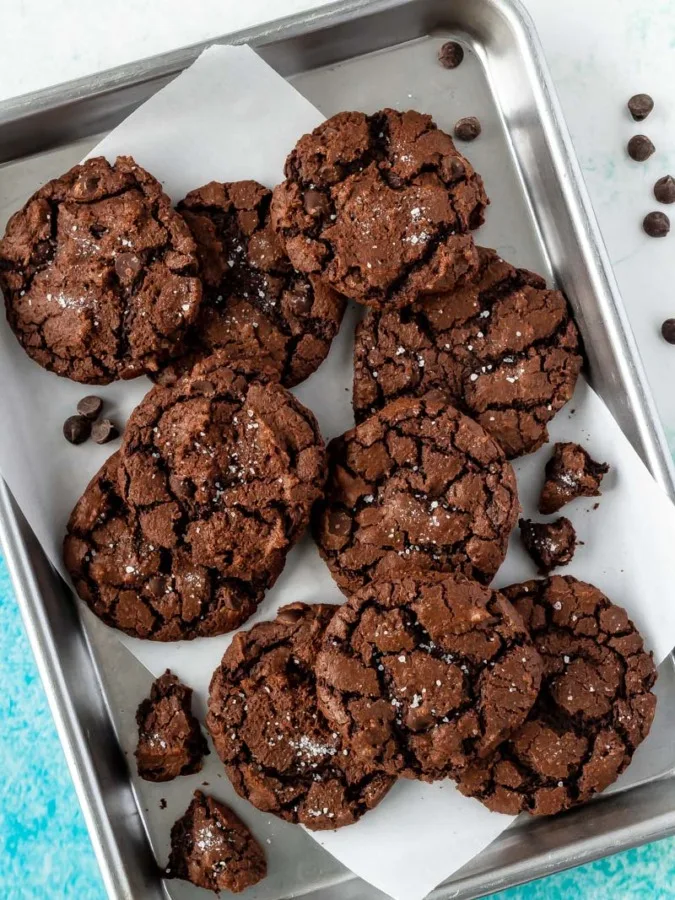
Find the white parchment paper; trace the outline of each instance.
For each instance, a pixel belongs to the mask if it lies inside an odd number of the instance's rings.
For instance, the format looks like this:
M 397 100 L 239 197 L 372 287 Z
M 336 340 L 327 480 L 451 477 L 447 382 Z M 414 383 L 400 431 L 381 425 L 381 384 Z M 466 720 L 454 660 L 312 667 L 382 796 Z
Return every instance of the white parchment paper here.
M 168 194 L 177 202 L 188 191 L 208 181 L 254 178 L 272 187 L 281 179 L 284 159 L 299 135 L 317 126 L 323 116 L 248 48 L 212 47 L 193 66 L 143 105 L 91 152 L 113 158 L 128 153 L 162 181 Z M 581 441 L 595 458 L 611 463 L 598 510 L 592 501 L 576 501 L 568 509 L 583 543 L 567 572 L 595 583 L 615 601 L 627 607 L 660 663 L 675 644 L 675 606 L 669 592 L 675 543 L 675 508 L 653 480 L 598 396 L 581 380 L 572 403 L 552 422 L 551 439 Z M 61 425 L 86 391 L 81 386 L 47 373 L 27 358 L 4 321 L 0 329 L 0 470 L 54 565 L 63 573 L 60 549 L 68 514 L 85 486 L 111 450 L 89 443 L 78 448 L 67 444 L 60 435 Z M 433 785 L 401 781 L 379 807 L 358 823 L 335 833 L 315 833 L 316 840 L 357 874 L 397 900 L 418 900 L 484 848 L 512 821 L 460 796 L 450 782 Z M 358 312 L 350 307 L 340 333 L 320 370 L 293 392 L 316 413 L 326 440 L 351 427 L 352 334 Z M 169 667 L 192 686 L 203 703 L 211 674 L 232 636 L 166 645 L 120 637 L 155 675 Z M 342 603 L 343 599 L 308 537 L 289 556 L 283 575 L 249 624 L 272 617 L 279 606 L 295 600 Z M 96 389 L 113 415 L 123 422 L 150 386 L 146 378 Z M 516 464 L 524 514 L 533 515 L 549 446 Z M 501 585 L 533 576 L 533 567 L 515 537 L 496 584 Z M 655 773 L 659 763 L 648 742 L 639 754 L 641 777 Z

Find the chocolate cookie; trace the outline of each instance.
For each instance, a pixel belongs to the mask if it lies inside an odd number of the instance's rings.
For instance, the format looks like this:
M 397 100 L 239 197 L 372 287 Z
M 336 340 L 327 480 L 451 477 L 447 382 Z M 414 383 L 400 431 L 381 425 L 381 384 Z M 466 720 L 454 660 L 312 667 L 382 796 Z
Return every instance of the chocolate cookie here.
M 250 631 L 237 634 L 211 680 L 207 725 L 236 792 L 260 809 L 313 830 L 333 829 L 351 824 L 379 802 L 393 784 L 393 779 L 368 767 L 359 756 L 344 749 L 339 737 L 317 708 L 314 664 L 324 632 L 335 611 L 335 606 L 295 603 L 281 609 L 275 620 L 255 625 Z
M 543 523 L 525 519 L 519 519 L 519 525 L 522 543 L 529 555 L 538 566 L 541 574 L 546 574 L 554 568 L 569 564 L 573 558 L 576 547 L 576 532 L 570 520 L 563 516 L 550 523 Z
M 202 297 L 195 243 L 183 219 L 173 209 L 160 184 L 129 157 L 118 157 L 112 167 L 102 156 L 89 160 L 43 186 L 9 222 L 0 246 L 0 286 L 4 293 L 9 324 L 27 353 L 44 368 L 79 382 L 101 384 L 157 371 L 165 361 L 178 353 L 187 327 L 196 320 Z
M 70 516 L 64 546 L 64 560 L 77 592 L 95 614 L 107 624 L 135 637 L 161 641 L 181 640 L 224 633 L 237 627 L 254 613 L 264 594 L 264 587 L 227 577 L 214 566 L 196 562 L 189 550 L 180 546 L 168 551 L 159 546 L 142 522 L 130 513 L 119 492 L 119 452 L 112 455 L 89 484 Z
M 454 402 L 498 440 L 510 458 L 534 451 L 548 439 L 547 424 L 571 397 L 582 363 L 577 330 L 571 318 L 567 302 L 560 292 L 546 289 L 544 280 L 527 270 L 514 268 L 490 249 L 478 248 L 480 267 L 476 276 L 450 291 L 436 293 L 403 310 L 370 311 L 356 328 L 353 407 L 358 422 L 400 395 L 420 396 L 432 389 L 445 390 Z
M 493 811 L 514 814 L 524 810 L 537 815 L 551 815 L 587 800 L 610 785 L 628 765 L 637 747 L 648 736 L 657 700 L 651 691 L 657 675 L 651 654 L 645 651 L 641 637 L 623 609 L 611 603 L 596 587 L 569 577 L 554 576 L 549 579 L 511 586 L 503 591 L 520 613 L 544 662 L 544 677 L 539 697 L 525 724 L 488 760 L 467 770 L 458 782 L 461 792 L 477 798 Z
M 271 192 L 254 180 L 226 184 L 212 182 L 188 194 L 177 208 L 187 223 L 196 241 L 201 264 L 204 298 L 198 320 L 190 334 L 185 355 L 164 369 L 158 380 L 166 384 L 215 350 L 220 349 L 233 361 L 265 359 L 273 364 L 284 386 L 292 387 L 314 372 L 326 356 L 340 325 L 346 304 L 345 298 L 313 276 L 302 275 L 293 269 L 279 238 L 272 229 L 269 218 Z
M 604 475 L 609 471 L 609 465 L 595 461 L 584 448 L 574 442 L 555 443 L 552 455 L 545 467 L 545 480 L 539 500 L 539 512 L 546 515 L 555 513 L 570 501 L 580 497 L 593 497 L 600 496 L 600 484 Z
M 203 756 L 210 752 L 197 720 L 192 713 L 192 690 L 181 682 L 168 670 L 152 684 L 150 697 L 142 701 L 137 710 L 138 742 L 135 753 L 139 775 L 146 780 L 154 782 L 170 781 L 180 775 L 192 774 L 201 770 Z
M 216 892 L 223 891 L 238 893 L 256 884 L 267 875 L 267 866 L 264 852 L 247 827 L 226 805 L 199 791 L 195 791 L 194 797 L 184 815 L 174 823 L 171 832 L 171 851 L 165 877 L 184 879 L 199 887 Z
M 430 781 L 457 775 L 470 763 L 489 754 L 524 721 L 536 699 L 541 679 L 541 662 L 517 613 L 502 595 L 460 575 L 414 574 L 395 581 L 383 580 L 366 586 L 340 607 L 326 630 L 323 647 L 316 664 L 317 691 L 321 709 L 347 743 L 354 756 L 388 773 Z
M 363 304 L 379 309 L 406 306 L 425 293 L 449 289 L 477 264 L 476 251 L 468 231 L 481 225 L 487 200 L 481 178 L 457 150 L 450 136 L 438 129 L 429 116 L 387 109 L 370 116 L 357 112 L 340 112 L 300 139 L 286 161 L 286 180 L 274 190 L 271 221 L 283 238 L 289 258 L 297 270 L 318 275 L 339 292 Z
M 317 506 L 314 523 L 315 539 L 339 587 L 349 595 L 371 580 L 393 577 L 412 570 L 460 571 L 488 584 L 503 561 L 509 537 L 519 512 L 515 475 L 500 446 L 479 425 L 453 408 L 440 393 L 431 393 L 422 398 L 400 398 L 329 445 L 329 475 L 325 500 Z

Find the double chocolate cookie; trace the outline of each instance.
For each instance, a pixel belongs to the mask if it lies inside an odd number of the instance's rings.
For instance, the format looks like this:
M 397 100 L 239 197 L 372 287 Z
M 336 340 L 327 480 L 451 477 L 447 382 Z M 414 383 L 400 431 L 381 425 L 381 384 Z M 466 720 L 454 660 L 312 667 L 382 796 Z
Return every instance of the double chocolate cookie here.
M 177 640 L 223 633 L 239 626 L 251 615 L 282 569 L 287 554 L 307 525 L 312 504 L 321 493 L 325 477 L 325 450 L 314 416 L 280 385 L 250 378 L 250 373 L 229 369 L 215 353 L 171 387 L 153 387 L 129 419 L 121 452 L 114 455 L 94 478 L 70 517 L 64 549 L 65 561 L 78 593 L 104 621 L 133 635 L 156 640 Z
M 329 475 L 325 500 L 317 506 L 314 525 L 316 541 L 339 587 L 349 595 L 371 580 L 390 577 L 413 570 L 459 571 L 487 584 L 502 563 L 519 510 L 515 475 L 500 446 L 481 426 L 451 406 L 443 395 L 432 392 L 422 398 L 400 398 L 329 444 Z
M 541 662 L 517 613 L 502 595 L 460 575 L 410 575 L 395 581 L 384 580 L 366 586 L 339 609 L 327 628 L 316 670 L 319 705 L 357 758 L 388 773 L 430 781 L 460 774 L 470 763 L 489 754 L 522 724 L 536 699 L 541 677 Z
M 339 292 L 363 304 L 381 309 L 408 305 L 423 294 L 450 289 L 477 264 L 476 251 L 468 231 L 481 225 L 487 200 L 481 179 L 455 147 L 451 137 L 437 128 L 429 116 L 412 111 L 402 112 L 386 109 L 373 115 L 350 111 L 337 114 L 300 139 L 285 163 L 286 180 L 273 191 L 272 222 L 284 240 L 289 259 L 298 271 L 316 274 Z
M 10 220 L 0 246 L 0 286 L 4 292 L 8 322 L 28 355 L 45 368 L 79 382 L 100 384 L 153 372 L 179 351 L 187 328 L 197 320 L 202 294 L 195 243 L 182 217 L 174 211 L 160 184 L 129 157 L 118 157 L 113 166 L 100 156 L 77 166 L 59 178 L 46 183 Z
M 359 754 L 346 750 L 335 730 L 326 721 L 317 706 L 314 666 L 323 635 L 337 607 L 297 603 L 281 608 L 275 620 L 255 625 L 250 631 L 237 634 L 211 680 L 207 725 L 234 789 L 256 807 L 313 830 L 333 829 L 353 823 L 382 799 L 395 780 L 371 768 Z
M 269 212 L 272 192 L 253 180 L 230 183 L 212 182 L 188 194 L 176 207 L 187 223 L 195 239 L 201 264 L 204 298 L 198 320 L 188 337 L 186 354 L 163 370 L 158 380 L 167 383 L 218 348 L 232 361 L 265 359 L 273 365 L 283 385 L 290 387 L 302 381 L 315 371 L 326 356 L 340 325 L 345 307 L 346 299 L 312 275 L 306 276 L 295 271 L 283 249 L 282 242 L 271 227 Z
M 243 822 L 226 805 L 199 791 L 195 791 L 194 797 L 184 815 L 174 823 L 171 832 L 171 849 L 169 862 L 164 877 L 184 879 L 199 887 L 218 893 L 222 891 L 238 893 L 256 884 L 267 875 L 267 866 L 264 851 Z
M 468 769 L 458 782 L 461 792 L 477 798 L 494 811 L 515 814 L 524 810 L 537 815 L 551 815 L 588 800 L 611 784 L 628 765 L 636 749 L 649 733 L 657 702 L 652 690 L 657 674 L 651 654 L 644 651 L 643 640 L 623 609 L 611 603 L 596 587 L 569 577 L 554 576 L 546 580 L 525 582 L 502 591 L 519 611 L 544 662 L 544 677 L 538 700 L 524 725 L 487 760 Z
M 543 279 L 527 270 L 514 268 L 490 249 L 478 248 L 480 267 L 476 275 L 451 290 L 425 297 L 413 306 L 402 310 L 370 311 L 357 327 L 355 344 L 353 404 L 358 422 L 400 395 L 420 396 L 432 389 L 440 389 L 498 440 L 510 458 L 533 452 L 548 439 L 547 423 L 572 396 L 582 363 L 578 333 L 565 298 L 560 292 L 547 289 Z

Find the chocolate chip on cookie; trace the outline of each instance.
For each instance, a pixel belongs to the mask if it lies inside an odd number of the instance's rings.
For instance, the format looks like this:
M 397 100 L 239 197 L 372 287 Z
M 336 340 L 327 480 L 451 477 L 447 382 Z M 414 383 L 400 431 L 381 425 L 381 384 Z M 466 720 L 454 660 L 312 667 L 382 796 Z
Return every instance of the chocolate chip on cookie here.
M 325 500 L 317 505 L 314 526 L 318 546 L 340 588 L 348 594 L 372 580 L 415 570 L 458 571 L 489 583 L 504 559 L 510 532 L 515 524 L 519 509 L 515 476 L 499 444 L 478 424 L 456 410 L 441 393 L 430 393 L 421 398 L 401 398 L 329 444 L 329 475 Z
M 609 465 L 594 461 L 586 450 L 575 442 L 555 443 L 553 453 L 545 467 L 545 481 L 539 500 L 539 512 L 545 515 L 554 514 L 569 502 L 579 497 L 593 497 L 600 496 L 600 485 L 604 475 L 609 471 Z
M 610 785 L 629 764 L 635 751 L 649 733 L 657 700 L 652 690 L 657 674 L 651 654 L 644 650 L 642 638 L 622 608 L 611 603 L 596 587 L 569 577 L 554 576 L 549 579 L 511 586 L 503 591 L 521 615 L 544 662 L 544 677 L 539 697 L 525 724 L 488 759 L 463 772 L 458 784 L 463 793 L 481 800 L 491 810 L 514 815 L 524 810 L 536 815 L 551 815 L 586 801 Z
M 576 546 L 576 532 L 570 520 L 563 516 L 551 523 L 541 523 L 526 519 L 519 519 L 519 525 L 522 543 L 530 556 L 538 566 L 540 573 L 546 574 L 554 568 L 569 564 L 573 557 Z
M 233 640 L 211 681 L 207 725 L 236 792 L 262 810 L 315 830 L 332 829 L 352 824 L 382 799 L 395 780 L 370 767 L 356 754 L 348 752 L 318 709 L 314 665 L 325 629 L 337 608 L 333 606 L 296 603 L 282 608 L 273 621 L 260 623 L 247 632 L 240 632 Z
M 238 893 L 260 882 L 268 874 L 264 851 L 246 826 L 228 806 L 199 791 L 195 791 L 194 797 L 185 813 L 173 826 L 171 832 L 171 851 L 165 877 L 183 879 L 197 886 L 216 893 L 223 891 Z
M 480 267 L 475 277 L 452 291 L 432 295 L 405 310 L 369 311 L 357 327 L 354 356 L 354 410 L 358 422 L 400 395 L 420 396 L 431 389 L 440 389 L 498 440 L 510 458 L 534 451 L 548 439 L 547 423 L 572 396 L 582 363 L 578 333 L 565 298 L 560 292 L 547 289 L 543 279 L 527 270 L 514 268 L 490 249 L 478 248 Z
M 188 194 L 177 207 L 193 233 L 201 260 L 204 297 L 199 317 L 187 341 L 185 354 L 162 371 L 158 380 L 167 384 L 214 350 L 221 349 L 232 361 L 265 359 L 277 369 L 281 382 L 288 388 L 307 378 L 323 361 L 340 326 L 346 303 L 345 298 L 312 275 L 306 276 L 295 271 L 270 223 L 269 210 L 272 193 L 255 180 L 230 183 L 212 182 Z
M 100 156 L 89 160 L 43 186 L 9 222 L 0 246 L 0 286 L 4 292 L 9 324 L 28 355 L 45 368 L 79 382 L 101 384 L 157 371 L 161 364 L 179 352 L 187 327 L 196 320 L 202 296 L 195 243 L 183 219 L 173 209 L 160 184 L 129 157 L 119 157 L 113 166 Z
M 286 162 L 286 181 L 275 188 L 271 211 L 273 224 L 284 240 L 287 254 L 298 271 L 315 274 L 338 291 L 362 304 L 377 308 L 402 307 L 431 292 L 451 289 L 457 281 L 476 266 L 476 251 L 468 231 L 481 225 L 487 200 L 482 181 L 445 132 L 438 129 L 429 116 L 387 109 L 370 116 L 356 112 L 339 113 L 299 140 Z
M 192 774 L 201 770 L 203 756 L 210 752 L 197 720 L 192 713 L 192 690 L 181 682 L 168 670 L 152 684 L 150 696 L 142 701 L 137 710 L 138 742 L 135 753 L 139 775 L 146 780 L 154 782 L 165 782 L 182 775 Z
M 523 722 L 536 699 L 541 677 L 541 662 L 517 613 L 502 595 L 460 575 L 414 574 L 393 581 L 383 580 L 367 585 L 341 606 L 329 624 L 316 665 L 317 689 L 321 708 L 357 758 L 388 773 L 431 781 L 459 774 L 468 764 L 489 754 Z

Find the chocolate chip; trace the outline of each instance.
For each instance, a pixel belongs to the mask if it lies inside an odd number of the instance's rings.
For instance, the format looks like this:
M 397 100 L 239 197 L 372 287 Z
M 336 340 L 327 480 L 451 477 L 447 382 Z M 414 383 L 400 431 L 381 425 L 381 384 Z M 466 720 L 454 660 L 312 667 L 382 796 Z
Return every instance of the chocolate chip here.
M 636 161 L 646 161 L 655 151 L 655 147 L 651 140 L 646 135 L 634 135 L 629 141 L 627 145 L 627 151 L 629 156 Z
M 665 213 L 658 211 L 653 211 L 646 215 L 643 221 L 643 229 L 650 237 L 663 237 L 667 235 L 670 229 L 670 221 L 668 217 Z
M 662 203 L 669 204 L 675 202 L 675 180 L 670 174 L 658 179 L 654 186 L 654 195 L 657 200 Z
M 74 415 L 67 418 L 63 425 L 63 433 L 66 440 L 73 444 L 80 444 L 87 440 L 91 432 L 91 424 L 89 420 L 81 415 Z
M 77 403 L 77 412 L 82 416 L 90 420 L 94 420 L 97 419 L 101 412 L 103 407 L 103 400 L 97 396 L 91 395 L 83 398 Z
M 115 260 L 115 271 L 120 281 L 124 284 L 128 284 L 133 282 L 142 268 L 142 260 L 134 253 L 127 252 L 118 254 Z
M 166 591 L 167 582 L 165 578 L 161 576 L 153 576 L 147 583 L 147 588 L 149 592 L 153 597 L 158 598 L 164 595 Z
M 457 139 L 464 141 L 474 141 L 480 134 L 482 129 L 479 120 L 475 117 L 471 116 L 460 119 L 454 126 L 454 134 Z
M 303 202 L 305 210 L 310 216 L 316 213 L 323 215 L 329 211 L 329 202 L 327 197 L 320 191 L 310 189 L 305 192 L 303 198 Z
M 105 418 L 100 420 L 93 425 L 91 431 L 93 440 L 98 444 L 104 444 L 116 439 L 119 435 L 119 431 L 116 425 L 109 419 Z
M 293 314 L 297 316 L 305 316 L 311 312 L 313 305 L 313 298 L 308 285 L 298 285 L 297 288 L 287 294 L 285 298 L 285 303 Z
M 213 383 L 209 381 L 205 380 L 199 380 L 191 383 L 190 387 L 191 393 L 209 394 L 213 393 L 215 389 Z
M 645 93 L 639 93 L 630 98 L 627 105 L 632 117 L 636 121 L 642 121 L 647 117 L 654 107 L 654 102 L 651 96 Z
M 671 344 L 675 344 L 675 318 L 669 318 L 664 321 L 661 327 L 661 332 L 664 339 Z
M 464 51 L 461 45 L 454 41 L 448 41 L 442 45 L 439 51 L 438 56 L 439 61 L 444 68 L 449 69 L 453 69 L 459 66 L 462 62 L 464 58 Z

